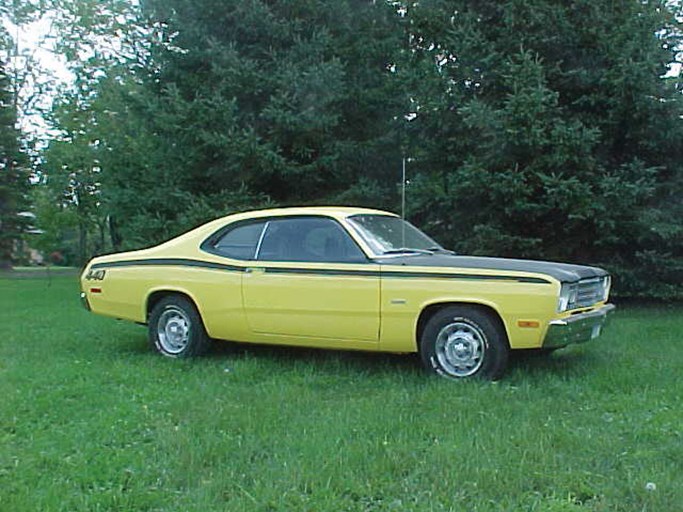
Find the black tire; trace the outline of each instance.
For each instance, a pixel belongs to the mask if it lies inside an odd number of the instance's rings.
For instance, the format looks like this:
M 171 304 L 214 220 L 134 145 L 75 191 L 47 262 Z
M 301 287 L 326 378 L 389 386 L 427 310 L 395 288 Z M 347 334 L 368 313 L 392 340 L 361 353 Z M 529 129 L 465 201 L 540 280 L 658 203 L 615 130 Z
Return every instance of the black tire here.
M 474 306 L 449 306 L 440 310 L 429 319 L 422 333 L 420 343 L 420 353 L 423 364 L 428 371 L 452 379 L 472 378 L 476 377 L 492 380 L 499 379 L 506 367 L 510 350 L 505 332 L 498 319 L 485 310 Z
M 193 303 L 185 297 L 178 295 L 172 295 L 162 298 L 154 307 L 150 315 L 148 325 L 149 341 L 152 347 L 162 355 L 175 358 L 188 358 L 202 355 L 206 353 L 210 344 L 210 339 L 207 334 L 200 315 Z

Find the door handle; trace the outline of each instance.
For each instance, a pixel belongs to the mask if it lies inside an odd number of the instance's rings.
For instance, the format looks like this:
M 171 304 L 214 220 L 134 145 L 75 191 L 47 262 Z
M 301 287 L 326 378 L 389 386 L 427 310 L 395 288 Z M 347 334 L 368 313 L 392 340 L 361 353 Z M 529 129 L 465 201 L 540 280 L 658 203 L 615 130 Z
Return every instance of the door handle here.
M 264 268 L 252 267 L 248 267 L 245 269 L 245 273 L 250 274 L 261 274 L 265 273 L 265 269 Z

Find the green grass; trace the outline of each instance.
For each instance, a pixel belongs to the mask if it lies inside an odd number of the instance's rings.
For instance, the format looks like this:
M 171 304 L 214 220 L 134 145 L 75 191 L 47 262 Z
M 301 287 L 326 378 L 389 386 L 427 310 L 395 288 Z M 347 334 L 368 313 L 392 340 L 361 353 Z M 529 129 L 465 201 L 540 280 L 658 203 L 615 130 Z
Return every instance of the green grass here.
M 91 315 L 79 307 L 74 277 L 52 277 L 50 287 L 45 279 L 0 279 L 0 511 L 298 511 L 518 511 L 675 511 L 683 508 L 683 408 L 682 350 L 683 314 L 682 308 L 621 308 L 607 333 L 595 342 L 561 351 L 547 358 L 517 359 L 501 383 L 455 383 L 422 374 L 417 357 L 256 347 L 217 346 L 210 356 L 192 361 L 173 361 L 149 352 L 143 327 Z
M 64 271 L 71 271 L 75 272 L 79 269 L 76 267 L 56 265 L 51 265 L 47 266 L 15 266 L 8 272 L 14 272 L 12 271 L 21 272 L 42 272 L 44 273 L 49 270 Z

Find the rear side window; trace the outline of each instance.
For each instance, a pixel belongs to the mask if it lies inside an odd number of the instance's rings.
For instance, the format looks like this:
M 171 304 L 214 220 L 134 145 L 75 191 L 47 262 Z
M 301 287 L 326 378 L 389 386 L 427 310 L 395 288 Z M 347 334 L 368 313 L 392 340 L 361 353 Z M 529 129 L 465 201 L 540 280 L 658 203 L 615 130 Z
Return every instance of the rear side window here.
M 208 249 L 212 252 L 230 258 L 244 260 L 253 260 L 255 256 L 257 247 L 265 222 L 258 222 L 238 225 L 221 234 L 216 241 L 209 245 Z

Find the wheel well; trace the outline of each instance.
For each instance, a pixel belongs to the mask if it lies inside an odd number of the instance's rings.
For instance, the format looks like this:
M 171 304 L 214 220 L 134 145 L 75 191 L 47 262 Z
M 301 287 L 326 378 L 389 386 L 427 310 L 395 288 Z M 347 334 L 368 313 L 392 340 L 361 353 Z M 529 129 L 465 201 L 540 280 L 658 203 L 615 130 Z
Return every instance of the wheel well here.
M 151 313 L 154 308 L 158 302 L 166 297 L 171 296 L 179 296 L 185 298 L 193 304 L 198 312 L 199 310 L 196 303 L 188 294 L 182 292 L 170 290 L 158 290 L 150 294 L 147 299 L 146 310 L 146 315 L 145 320 L 148 321 Z
M 420 341 L 425 327 L 432 316 L 444 308 L 454 306 L 464 306 L 477 309 L 485 313 L 496 322 L 504 335 L 505 341 L 509 348 L 509 341 L 506 327 L 498 312 L 493 308 L 487 305 L 475 303 L 463 302 L 448 302 L 442 303 L 432 304 L 424 308 L 421 312 L 417 323 L 415 337 L 416 346 L 419 351 Z

